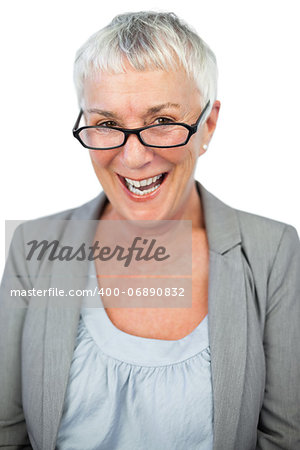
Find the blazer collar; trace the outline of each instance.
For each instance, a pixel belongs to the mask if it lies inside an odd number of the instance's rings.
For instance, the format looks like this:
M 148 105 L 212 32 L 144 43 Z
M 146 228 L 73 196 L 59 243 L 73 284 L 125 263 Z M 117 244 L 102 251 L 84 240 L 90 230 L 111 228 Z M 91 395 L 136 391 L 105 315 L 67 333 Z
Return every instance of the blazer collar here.
M 214 450 L 234 448 L 234 442 L 238 426 L 239 414 L 242 397 L 246 362 L 247 344 L 247 299 L 242 257 L 240 249 L 241 238 L 236 211 L 222 202 L 206 190 L 200 183 L 196 181 L 197 190 L 201 198 L 210 252 L 209 301 L 208 318 L 213 390 L 214 420 Z M 61 417 L 78 326 L 81 303 L 80 297 L 72 297 L 72 307 L 61 307 L 61 299 L 50 298 L 48 302 L 44 347 L 44 376 L 42 381 L 43 387 L 43 449 L 54 450 Z M 71 219 L 98 219 L 107 201 L 106 193 L 102 193 L 97 197 L 73 212 Z M 58 276 L 55 280 L 62 288 L 83 288 L 86 279 L 76 275 L 76 269 L 70 280 Z M 32 355 L 32 364 L 34 364 L 34 355 Z M 75 227 L 81 231 L 83 227 Z
M 239 225 L 237 217 L 236 210 L 230 207 L 206 190 L 200 182 L 196 180 L 196 185 L 201 201 L 208 240 L 210 250 L 212 250 L 218 253 L 223 254 L 241 242 L 241 238 Z

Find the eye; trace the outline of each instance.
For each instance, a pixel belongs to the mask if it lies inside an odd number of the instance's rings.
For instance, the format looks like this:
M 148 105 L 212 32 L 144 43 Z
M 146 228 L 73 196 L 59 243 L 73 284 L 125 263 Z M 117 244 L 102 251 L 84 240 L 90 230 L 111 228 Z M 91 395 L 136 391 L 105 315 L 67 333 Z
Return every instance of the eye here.
M 164 117 L 160 117 L 156 119 L 155 118 L 155 122 L 158 124 L 163 125 L 167 123 L 171 123 L 175 121 L 174 120 L 170 118 Z
M 106 121 L 104 122 L 99 122 L 96 124 L 97 126 L 110 127 L 116 127 L 117 125 L 117 123 L 113 121 Z

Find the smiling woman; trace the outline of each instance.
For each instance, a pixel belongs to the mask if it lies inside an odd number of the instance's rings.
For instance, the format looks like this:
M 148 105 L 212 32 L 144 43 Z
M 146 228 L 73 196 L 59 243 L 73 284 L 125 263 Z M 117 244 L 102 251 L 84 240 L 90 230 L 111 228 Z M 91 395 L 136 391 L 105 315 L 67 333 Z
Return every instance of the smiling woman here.
M 17 228 L 11 246 L 1 288 L 0 329 L 1 382 L 0 446 L 12 448 L 57 449 L 183 450 L 266 450 L 278 448 L 293 450 L 300 447 L 299 387 L 300 371 L 300 245 L 296 230 L 290 225 L 232 208 L 207 191 L 194 177 L 197 163 L 207 149 L 216 128 L 220 107 L 217 97 L 217 69 L 215 56 L 206 43 L 187 25 L 172 13 L 140 12 L 119 15 L 106 27 L 93 35 L 77 52 L 74 71 L 80 111 L 73 129 L 74 137 L 88 150 L 95 173 L 104 192 L 83 206 L 24 224 Z M 139 223 L 141 228 L 131 247 L 121 246 L 131 257 L 137 243 L 146 245 L 151 230 L 177 247 L 176 257 L 167 261 L 166 273 L 158 265 L 154 275 L 148 267 L 142 281 L 157 283 L 153 291 L 160 307 L 145 307 L 144 302 L 133 308 L 124 301 L 127 275 L 131 282 L 136 278 L 135 300 L 150 292 L 148 287 L 141 287 L 137 272 L 121 275 L 112 269 L 105 272 L 105 277 L 118 279 L 122 296 L 112 308 L 103 289 L 103 266 L 92 255 L 87 264 L 72 257 L 65 267 L 58 258 L 36 258 L 33 264 L 25 257 L 29 242 L 56 242 L 59 249 L 85 248 L 85 238 L 92 234 L 91 250 L 107 237 L 112 247 L 117 249 L 129 226 Z M 170 303 L 171 292 L 177 292 L 175 285 L 180 279 L 191 280 L 191 289 L 185 303 Z M 88 299 L 73 294 L 70 301 L 53 295 L 60 287 L 63 292 L 83 292 L 85 288 L 95 293 L 95 307 L 89 307 Z M 37 303 L 29 293 L 42 286 L 47 294 Z M 71 247 L 58 246 L 67 236 L 72 238 Z M 18 298 L 10 296 L 11 291 L 26 293 Z M 45 234 L 48 240 L 37 240 L 35 234 Z M 173 256 L 172 247 L 163 246 L 167 254 Z M 96 222 L 94 229 L 84 222 Z

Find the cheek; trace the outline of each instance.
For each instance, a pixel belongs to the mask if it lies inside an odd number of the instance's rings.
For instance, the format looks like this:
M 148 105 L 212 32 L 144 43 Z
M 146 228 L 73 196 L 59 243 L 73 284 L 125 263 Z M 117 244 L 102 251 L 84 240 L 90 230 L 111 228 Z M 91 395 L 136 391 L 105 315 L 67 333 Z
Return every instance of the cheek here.
M 186 163 L 191 159 L 192 155 L 191 149 L 187 146 L 183 146 L 185 147 L 179 147 L 172 149 L 156 150 L 156 153 L 159 154 L 160 158 L 167 161 L 175 166 L 178 165 L 182 165 Z
M 114 155 L 108 151 L 100 151 L 90 150 L 89 152 L 93 165 L 101 169 L 101 168 L 105 168 L 109 166 L 113 159 Z
M 192 169 L 196 162 L 199 155 L 198 145 L 189 145 L 184 146 L 173 149 L 165 149 L 163 154 L 161 151 L 161 157 L 168 161 L 176 167 L 180 168 L 181 167 L 185 169 Z

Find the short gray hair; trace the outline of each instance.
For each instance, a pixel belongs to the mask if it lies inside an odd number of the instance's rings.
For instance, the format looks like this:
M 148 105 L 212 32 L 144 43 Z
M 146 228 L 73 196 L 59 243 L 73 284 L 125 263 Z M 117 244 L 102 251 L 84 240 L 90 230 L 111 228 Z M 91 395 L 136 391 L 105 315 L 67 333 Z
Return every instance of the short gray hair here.
M 180 67 L 184 68 L 188 76 L 195 80 L 201 95 L 202 109 L 210 99 L 210 106 L 205 116 L 208 116 L 217 95 L 217 81 L 218 73 L 215 55 L 206 43 L 190 27 L 171 12 L 165 12 L 142 11 L 117 15 L 108 25 L 92 35 L 84 45 L 77 51 L 74 66 L 74 80 L 80 107 L 82 101 L 84 80 L 99 70 L 114 73 L 125 73 L 124 60 L 127 59 L 134 69 L 141 71 L 149 69 L 175 70 Z

